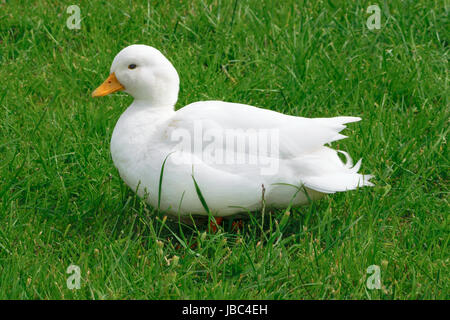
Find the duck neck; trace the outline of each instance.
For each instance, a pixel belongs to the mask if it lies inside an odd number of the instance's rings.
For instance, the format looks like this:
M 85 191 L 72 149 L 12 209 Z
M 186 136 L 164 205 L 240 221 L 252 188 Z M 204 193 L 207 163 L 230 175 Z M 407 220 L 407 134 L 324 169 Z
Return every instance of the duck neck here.
M 129 106 L 134 108 L 158 111 L 159 110 L 174 110 L 174 105 L 172 104 L 155 104 L 146 99 L 134 99 L 133 103 Z
M 136 115 L 140 115 L 144 116 L 142 120 L 146 119 L 147 122 L 149 118 L 156 118 L 153 120 L 161 120 L 165 118 L 174 114 L 175 112 L 174 105 L 166 104 L 168 105 L 159 105 L 161 104 L 155 105 L 151 104 L 148 100 L 143 100 L 135 99 L 126 112 L 130 112 Z
M 139 100 L 135 100 L 119 118 L 113 131 L 111 139 L 111 152 L 114 163 L 118 166 L 121 164 L 132 162 L 136 157 L 140 157 L 140 152 L 147 149 L 153 145 L 152 140 L 161 130 L 167 120 L 175 114 L 174 106 L 166 105 L 155 106 L 149 105 L 148 101 Z

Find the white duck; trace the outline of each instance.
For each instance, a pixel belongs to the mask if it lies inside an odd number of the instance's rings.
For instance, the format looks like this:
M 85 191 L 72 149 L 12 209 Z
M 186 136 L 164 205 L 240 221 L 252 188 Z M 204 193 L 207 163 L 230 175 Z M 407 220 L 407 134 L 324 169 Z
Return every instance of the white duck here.
M 111 153 L 113 161 L 125 183 L 152 205 L 175 215 L 206 215 L 205 202 L 212 215 L 219 217 L 260 209 L 262 205 L 262 190 L 264 185 L 264 199 L 267 206 L 277 207 L 304 204 L 325 194 L 355 189 L 359 187 L 373 185 L 369 180 L 372 176 L 359 174 L 361 159 L 354 167 L 347 153 L 340 151 L 347 159 L 345 165 L 338 156 L 338 152 L 323 145 L 346 137 L 339 133 L 346 123 L 360 121 L 359 117 L 307 118 L 292 116 L 243 104 L 214 101 L 203 101 L 190 104 L 177 111 L 173 110 L 179 93 L 179 77 L 176 70 L 166 57 L 153 47 L 142 45 L 131 45 L 119 52 L 113 61 L 108 79 L 92 93 L 93 97 L 103 96 L 121 90 L 125 91 L 134 97 L 134 101 L 120 117 L 113 131 L 111 142 Z M 163 162 L 164 168 L 160 187 L 160 181 Z

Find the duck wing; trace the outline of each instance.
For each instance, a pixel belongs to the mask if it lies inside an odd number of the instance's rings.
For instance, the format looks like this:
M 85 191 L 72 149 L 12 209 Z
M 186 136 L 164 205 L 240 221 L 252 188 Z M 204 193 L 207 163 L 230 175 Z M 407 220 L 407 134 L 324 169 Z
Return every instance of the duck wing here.
M 184 149 L 186 155 L 194 154 L 196 159 L 201 159 L 202 163 L 219 172 L 226 172 L 253 181 L 257 180 L 268 183 L 295 183 L 323 193 L 351 190 L 360 187 L 373 185 L 370 181 L 371 176 L 358 174 L 361 160 L 354 166 L 350 157 L 347 153 L 329 148 L 324 145 L 347 137 L 339 133 L 346 128 L 345 124 L 360 121 L 360 117 L 308 118 L 292 116 L 269 110 L 243 104 L 214 101 L 206 101 L 190 104 L 177 111 L 166 127 L 165 137 L 170 137 L 172 142 L 182 137 L 189 137 L 192 144 L 189 150 Z M 231 132 L 235 142 L 244 141 L 245 148 L 235 147 L 230 149 L 224 139 L 212 142 L 208 145 L 215 156 L 223 155 L 222 161 L 218 161 L 214 156 L 205 161 L 205 150 L 200 147 L 197 151 L 194 145 L 196 140 L 201 139 L 214 140 L 212 136 L 226 135 Z M 256 138 L 263 141 L 268 146 L 262 154 L 260 145 L 256 148 L 249 147 L 254 138 L 255 132 L 260 135 Z M 264 170 L 263 164 L 269 164 L 275 160 L 279 162 L 275 170 Z M 338 157 L 338 152 L 343 153 L 347 159 L 346 164 Z M 257 160 L 252 164 L 252 156 Z M 235 159 L 244 160 L 240 162 Z M 235 161 L 226 161 L 231 159 Z

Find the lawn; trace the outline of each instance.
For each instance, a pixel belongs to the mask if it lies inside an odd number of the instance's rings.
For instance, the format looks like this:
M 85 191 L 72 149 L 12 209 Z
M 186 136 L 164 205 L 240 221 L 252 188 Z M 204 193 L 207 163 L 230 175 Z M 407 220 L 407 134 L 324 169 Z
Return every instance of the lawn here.
M 448 148 L 449 92 L 448 46 L 450 25 L 448 1 L 381 1 L 381 29 L 369 30 L 365 23 L 371 14 L 366 11 L 373 1 L 154 1 L 65 1 L 0 1 L 0 200 L 0 299 L 436 299 L 449 299 L 449 263 Z M 205 226 L 190 227 L 164 218 L 164 213 L 145 204 L 121 181 L 110 157 L 109 144 L 115 122 L 133 99 L 122 92 L 97 100 L 89 95 L 108 75 L 112 59 L 123 47 L 136 43 L 148 44 L 161 50 L 177 69 L 182 82 L 177 108 L 199 100 L 221 100 L 244 103 L 303 117 L 361 116 L 363 121 L 349 125 L 345 132 L 350 138 L 333 143 L 333 147 L 348 151 L 356 160 L 363 157 L 362 172 L 374 174 L 375 187 L 334 194 L 306 206 L 264 212 L 253 212 L 240 231 L 233 230 L 228 222 L 214 234 Z M 81 11 L 81 29 L 68 29 L 66 7 L 76 3 Z M 66 287 L 70 264 L 79 266 L 81 274 L 80 290 Z M 371 264 L 380 267 L 381 289 L 369 289 L 366 285 Z

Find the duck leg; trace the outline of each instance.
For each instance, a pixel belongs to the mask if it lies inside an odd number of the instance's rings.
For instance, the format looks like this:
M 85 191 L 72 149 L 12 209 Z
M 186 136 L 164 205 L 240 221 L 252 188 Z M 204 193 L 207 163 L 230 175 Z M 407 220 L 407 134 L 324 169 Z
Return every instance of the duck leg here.
M 235 221 L 234 222 L 233 220 L 231 228 L 233 231 L 237 231 L 243 228 L 243 220 L 241 219 Z
M 218 232 L 217 231 L 217 227 L 221 225 L 223 221 L 223 217 L 213 217 L 214 221 L 210 221 L 210 230 L 214 233 Z

